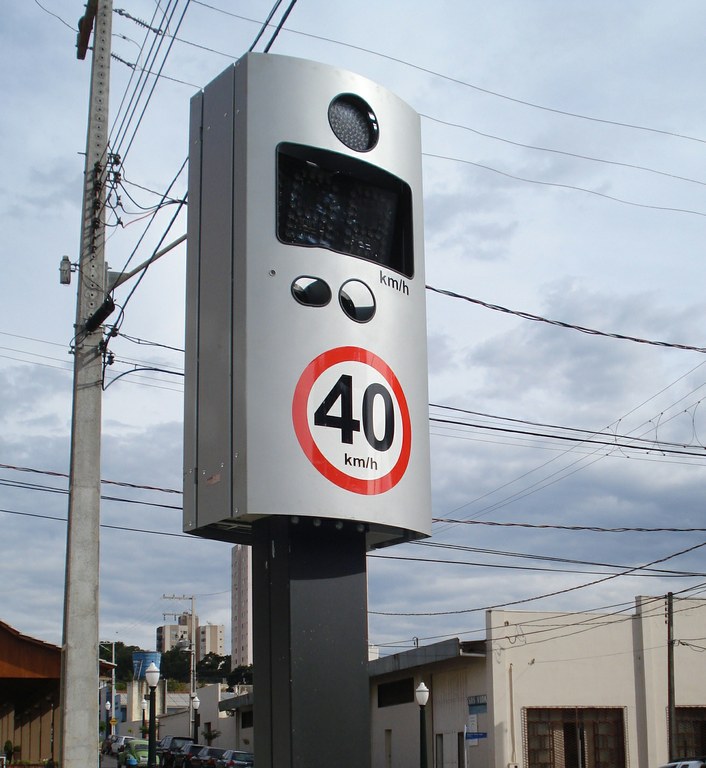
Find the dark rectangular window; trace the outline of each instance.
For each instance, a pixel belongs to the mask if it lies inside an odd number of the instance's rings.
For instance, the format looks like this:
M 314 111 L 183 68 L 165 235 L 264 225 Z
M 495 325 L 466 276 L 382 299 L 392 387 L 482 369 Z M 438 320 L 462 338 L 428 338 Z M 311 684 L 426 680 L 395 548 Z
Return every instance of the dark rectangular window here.
M 377 694 L 379 708 L 413 702 L 415 701 L 414 679 L 410 677 L 378 685 Z
M 277 238 L 285 244 L 321 248 L 373 262 L 411 278 L 414 273 L 411 188 L 404 181 L 382 169 L 354 157 L 303 145 L 284 143 L 277 147 Z
M 706 755 L 706 707 L 676 707 L 676 738 L 675 753 L 680 756 Z
M 626 768 L 624 713 L 622 708 L 579 708 L 527 708 L 524 712 L 526 763 L 529 768 Z
M 254 723 L 253 714 L 253 710 L 246 710 L 241 713 L 241 728 L 252 728 Z

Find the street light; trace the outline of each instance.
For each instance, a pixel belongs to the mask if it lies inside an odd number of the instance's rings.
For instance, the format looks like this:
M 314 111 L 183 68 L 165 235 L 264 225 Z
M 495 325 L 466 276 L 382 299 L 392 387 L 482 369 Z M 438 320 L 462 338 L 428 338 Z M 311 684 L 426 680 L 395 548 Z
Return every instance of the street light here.
M 425 707 L 429 698 L 429 688 L 421 681 L 415 692 L 415 697 L 420 709 L 420 768 L 427 768 L 427 745 L 426 732 Z
M 111 734 L 110 717 L 111 707 L 111 701 L 107 699 L 105 703 L 106 717 L 106 737 L 109 737 Z
M 149 689 L 149 718 L 148 741 L 148 768 L 156 768 L 156 738 L 155 697 L 155 689 L 159 683 L 160 671 L 152 661 L 145 672 L 145 676 Z
M 148 701 L 143 697 L 140 705 L 142 713 L 142 734 L 143 738 L 147 731 L 146 718 L 146 712 L 148 705 Z
M 193 736 L 194 743 L 198 744 L 198 729 L 200 722 L 199 714 L 198 712 L 200 704 L 200 700 L 196 694 L 192 698 L 192 705 L 194 713 L 194 717 Z

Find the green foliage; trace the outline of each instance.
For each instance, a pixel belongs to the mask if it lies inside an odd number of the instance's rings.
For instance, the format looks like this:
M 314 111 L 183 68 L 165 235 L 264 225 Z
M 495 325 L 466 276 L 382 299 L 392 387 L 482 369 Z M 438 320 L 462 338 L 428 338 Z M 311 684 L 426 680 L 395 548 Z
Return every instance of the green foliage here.
M 206 655 L 197 663 L 196 672 L 198 680 L 204 682 L 214 682 L 219 681 L 227 676 L 230 669 L 230 655 L 221 656 L 212 652 Z
M 144 650 L 134 645 L 128 646 L 118 640 L 115 644 L 116 682 L 122 683 L 126 683 L 133 680 L 133 672 L 132 655 L 134 651 L 139 651 Z M 100 658 L 105 661 L 112 662 L 112 646 L 101 642 L 100 647 Z
M 239 666 L 233 669 L 227 676 L 227 684 L 232 687 L 236 685 L 251 685 L 253 682 L 253 665 L 248 665 L 246 666 Z
M 184 682 L 188 682 L 190 677 L 190 653 L 174 648 L 162 654 L 161 659 L 160 672 L 162 678 Z
M 209 730 L 203 730 L 202 733 L 203 738 L 206 740 L 208 746 L 211 746 L 211 742 L 217 738 L 221 735 L 221 731 L 216 729 Z

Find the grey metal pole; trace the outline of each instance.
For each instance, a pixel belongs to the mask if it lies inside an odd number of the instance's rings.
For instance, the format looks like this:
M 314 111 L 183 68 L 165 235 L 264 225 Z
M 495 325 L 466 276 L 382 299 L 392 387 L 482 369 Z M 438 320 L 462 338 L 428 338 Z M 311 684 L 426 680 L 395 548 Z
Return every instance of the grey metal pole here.
M 199 718 L 199 714 L 197 709 L 194 713 L 193 737 L 194 744 L 198 744 L 198 738 Z
M 420 768 L 427 768 L 428 765 L 427 760 L 427 744 L 426 727 L 425 706 L 423 705 L 419 707 L 420 711 Z
M 102 405 L 100 331 L 86 332 L 85 324 L 105 300 L 104 222 L 103 212 L 108 124 L 108 107 L 112 20 L 112 0 L 88 0 L 85 20 L 95 23 L 85 166 L 76 322 L 74 337 L 74 370 L 72 427 L 61 684 L 62 729 L 60 765 L 64 768 L 86 768 L 97 763 L 96 740 L 99 719 L 98 684 L 99 619 L 98 614 L 101 403 Z
M 149 698 L 149 714 L 148 737 L 148 768 L 156 768 L 156 738 L 155 687 L 150 687 Z

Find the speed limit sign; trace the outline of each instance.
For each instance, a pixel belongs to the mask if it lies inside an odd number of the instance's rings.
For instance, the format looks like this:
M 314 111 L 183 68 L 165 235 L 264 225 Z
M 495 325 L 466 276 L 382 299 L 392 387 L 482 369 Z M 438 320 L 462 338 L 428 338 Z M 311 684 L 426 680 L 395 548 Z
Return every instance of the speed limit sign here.
M 371 495 L 383 493 L 391 489 L 402 479 L 409 464 L 412 440 L 410 415 L 407 401 L 399 381 L 389 366 L 377 355 L 361 347 L 347 346 L 326 351 L 311 361 L 299 378 L 292 402 L 292 417 L 297 439 L 307 458 L 320 473 L 337 486 L 356 493 Z

